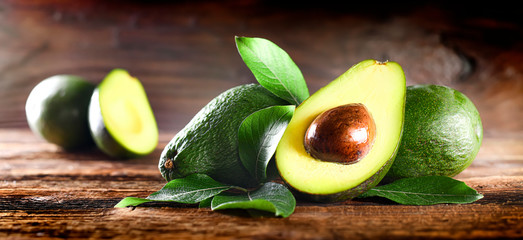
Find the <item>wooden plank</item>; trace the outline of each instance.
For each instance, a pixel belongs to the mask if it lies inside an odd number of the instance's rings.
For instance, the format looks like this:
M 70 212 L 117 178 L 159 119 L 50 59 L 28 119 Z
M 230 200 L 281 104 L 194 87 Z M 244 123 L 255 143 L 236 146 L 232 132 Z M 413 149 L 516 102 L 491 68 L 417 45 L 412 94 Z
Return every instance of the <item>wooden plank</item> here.
M 239 212 L 212 212 L 207 209 L 199 209 L 180 207 L 137 208 L 133 210 L 129 209 L 51 210 L 20 210 L 1 213 L 0 236 L 21 237 L 34 237 L 39 236 L 77 238 L 126 238 L 155 239 L 171 237 L 192 239 L 196 238 L 229 239 L 259 238 L 264 239 L 399 239 L 404 238 L 443 239 L 479 239 L 514 238 L 521 237 L 521 216 L 510 215 L 522 209 L 514 206 L 488 204 L 484 205 L 477 204 L 428 207 L 408 206 L 366 206 L 350 204 L 342 206 L 309 206 L 299 207 L 291 217 L 285 219 L 273 218 L 250 218 Z
M 334 204 L 317 204 L 299 201 L 296 211 L 289 218 L 251 217 L 244 211 L 235 210 L 214 212 L 208 209 L 199 209 L 194 205 L 154 203 L 135 208 L 113 209 L 114 205 L 123 198 L 129 196 L 144 197 L 160 188 L 165 183 L 156 168 L 158 151 L 147 157 L 128 161 L 114 160 L 96 151 L 67 153 L 37 138 L 27 129 L 3 129 L 0 133 L 0 229 L 0 237 L 9 239 L 45 237 L 52 239 L 64 238 L 91 239 L 108 238 L 139 239 L 178 238 L 197 239 L 201 238 L 224 239 L 391 239 L 415 238 L 430 239 L 477 239 L 518 238 L 523 237 L 523 164 L 519 158 L 521 141 L 511 140 L 506 155 L 496 153 L 499 141 L 487 138 L 484 147 L 474 164 L 457 177 L 483 194 L 484 198 L 472 204 L 443 204 L 431 206 L 404 206 L 380 199 L 355 200 Z M 158 150 L 166 144 L 171 135 L 162 133 Z M 19 139 L 14 143 L 9 143 L 11 139 Z M 25 136 L 22 138 L 9 138 L 13 136 Z

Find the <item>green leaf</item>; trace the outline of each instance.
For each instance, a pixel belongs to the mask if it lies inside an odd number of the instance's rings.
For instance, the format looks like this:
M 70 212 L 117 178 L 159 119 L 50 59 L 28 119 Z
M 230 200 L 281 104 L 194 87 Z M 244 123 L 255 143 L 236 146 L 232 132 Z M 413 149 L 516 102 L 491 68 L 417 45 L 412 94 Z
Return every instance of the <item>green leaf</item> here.
M 297 106 L 307 98 L 309 97 L 309 92 L 303 76 L 300 70 L 287 53 L 275 44 L 268 40 L 261 38 L 236 37 L 236 44 L 241 57 L 247 66 L 260 84 L 273 93 L 278 96 Z
M 114 206 L 114 208 L 124 208 L 130 206 L 137 206 L 143 203 L 149 202 L 153 201 L 151 200 L 142 198 L 132 197 L 127 197 L 123 199 L 120 202 Z
M 389 184 L 376 187 L 359 196 L 360 198 L 371 197 L 384 197 L 401 204 L 408 205 L 430 205 L 444 203 L 471 203 L 484 197 L 482 195 L 462 182 L 449 177 L 439 176 L 425 176 L 423 177 L 407 178 L 401 179 Z
M 193 204 L 201 202 L 233 187 L 228 185 L 225 185 L 216 181 L 204 174 L 193 174 L 181 179 L 175 179 L 169 182 L 160 190 L 149 195 L 146 199 L 133 197 L 126 197 L 114 207 L 119 208 L 130 206 L 136 206 L 146 202 L 157 201 L 171 201 L 181 203 Z
M 275 216 L 288 217 L 293 213 L 296 205 L 296 201 L 292 193 L 283 185 L 273 182 L 269 182 L 260 187 L 259 189 L 238 194 L 234 194 L 226 192 L 220 194 L 214 197 L 211 203 L 211 210 L 232 209 L 255 209 L 274 213 Z
M 198 207 L 201 208 L 210 208 L 211 206 L 211 202 L 213 198 L 212 197 L 207 199 L 206 199 L 200 202 Z
M 295 105 L 289 105 L 287 106 L 273 106 L 255 112 L 248 116 L 242 123 L 239 129 L 239 151 L 240 159 L 248 171 L 260 182 L 265 182 L 267 178 L 267 167 L 286 128 L 288 123 L 294 114 Z
M 204 174 L 193 174 L 181 179 L 175 179 L 166 184 L 162 189 L 148 196 L 146 199 L 160 201 L 173 201 L 181 203 L 190 203 L 188 204 L 198 203 L 206 199 L 216 195 L 233 187 L 229 185 L 225 185 L 214 180 L 210 177 Z

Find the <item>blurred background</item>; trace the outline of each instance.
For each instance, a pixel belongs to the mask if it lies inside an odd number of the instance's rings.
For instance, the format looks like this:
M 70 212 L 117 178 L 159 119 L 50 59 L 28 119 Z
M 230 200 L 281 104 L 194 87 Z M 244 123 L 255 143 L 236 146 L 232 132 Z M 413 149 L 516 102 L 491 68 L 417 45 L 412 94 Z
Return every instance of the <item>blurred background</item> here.
M 55 74 L 74 74 L 98 84 L 112 68 L 124 68 L 141 80 L 146 90 L 160 129 L 163 133 L 174 134 L 182 128 L 199 109 L 220 93 L 234 86 L 257 81 L 238 55 L 234 40 L 235 36 L 261 37 L 271 40 L 287 52 L 302 71 L 311 94 L 360 61 L 371 58 L 398 62 L 404 68 L 408 85 L 426 83 L 446 85 L 461 91 L 475 103 L 482 117 L 485 137 L 498 138 L 523 138 L 523 44 L 522 9 L 515 6 L 517 2 L 495 2 L 467 4 L 456 1 L 409 1 L 405 2 L 383 1 L 353 2 L 325 1 L 264 1 L 258 0 L 236 1 L 116 1 L 88 0 L 76 1 L 54 0 L 34 0 L 28 1 L 0 0 L 0 128 L 27 128 L 24 109 L 26 98 L 33 87 L 42 80 Z

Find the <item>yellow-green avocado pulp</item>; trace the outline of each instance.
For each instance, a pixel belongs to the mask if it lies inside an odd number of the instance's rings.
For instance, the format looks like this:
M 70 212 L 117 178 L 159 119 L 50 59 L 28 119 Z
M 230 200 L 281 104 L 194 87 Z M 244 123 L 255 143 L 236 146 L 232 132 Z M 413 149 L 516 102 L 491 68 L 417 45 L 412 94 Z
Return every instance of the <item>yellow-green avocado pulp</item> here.
M 394 160 L 401 138 L 404 120 L 406 85 L 405 77 L 401 66 L 394 62 L 381 62 L 374 60 L 365 60 L 353 66 L 349 70 L 305 100 L 296 110 L 277 148 L 275 157 L 278 170 L 283 180 L 297 192 L 314 200 L 321 201 L 341 201 L 355 197 L 378 184 Z M 306 151 L 303 144 L 305 134 L 312 121 L 321 113 L 332 108 L 351 103 L 361 103 L 366 107 L 374 119 L 376 127 L 376 135 L 374 144 L 366 156 L 356 163 L 352 164 L 343 164 L 332 162 L 327 162 L 311 157 Z
M 89 108 L 89 123 L 92 136 L 100 150 L 113 157 L 120 158 L 132 158 L 144 156 L 152 152 L 156 147 L 158 143 L 158 129 L 156 121 L 145 91 L 140 81 L 136 78 L 131 76 L 126 70 L 120 69 L 114 69 L 108 74 L 95 90 L 92 96 Z

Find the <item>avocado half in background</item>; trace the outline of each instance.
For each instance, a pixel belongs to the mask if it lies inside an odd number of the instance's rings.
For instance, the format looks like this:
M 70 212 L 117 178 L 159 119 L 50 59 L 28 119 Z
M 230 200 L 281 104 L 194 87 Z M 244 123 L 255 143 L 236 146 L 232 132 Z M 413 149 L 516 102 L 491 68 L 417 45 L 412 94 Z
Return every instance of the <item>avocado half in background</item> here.
M 49 142 L 57 145 L 66 150 L 73 150 L 93 146 L 93 141 L 90 133 L 88 121 L 88 108 L 91 97 L 96 85 L 78 76 L 64 74 L 52 76 L 43 80 L 34 87 L 27 98 L 25 108 L 27 122 L 31 130 L 37 135 Z
M 90 130 L 97 147 L 110 156 L 118 158 L 132 158 L 144 156 L 152 152 L 156 147 L 158 143 L 158 129 L 156 121 L 145 91 L 139 80 L 129 75 L 128 71 L 121 69 L 114 69 L 109 73 L 93 92 L 90 103 L 88 117 Z
M 324 202 L 343 201 L 357 196 L 378 184 L 385 175 L 394 161 L 401 139 L 404 121 L 406 90 L 406 82 L 403 70 L 400 65 L 394 62 L 381 62 L 373 60 L 365 60 L 355 65 L 336 79 L 312 95 L 297 108 L 278 145 L 275 156 L 277 168 L 284 182 L 294 190 L 297 196 L 310 200 Z M 370 140 L 357 148 L 362 151 L 346 152 L 350 147 L 341 143 L 344 137 L 337 136 L 337 132 L 349 130 L 351 124 L 342 124 L 348 120 L 361 123 L 355 125 L 374 125 L 368 128 L 363 127 L 354 130 L 347 144 L 351 144 L 365 140 Z M 316 141 L 309 142 L 308 134 L 315 135 Z M 317 121 L 327 123 L 327 127 L 323 129 Z M 340 156 L 348 156 L 347 160 L 339 160 Z M 323 112 L 333 116 L 321 117 Z M 339 116 L 343 121 L 337 120 Z

